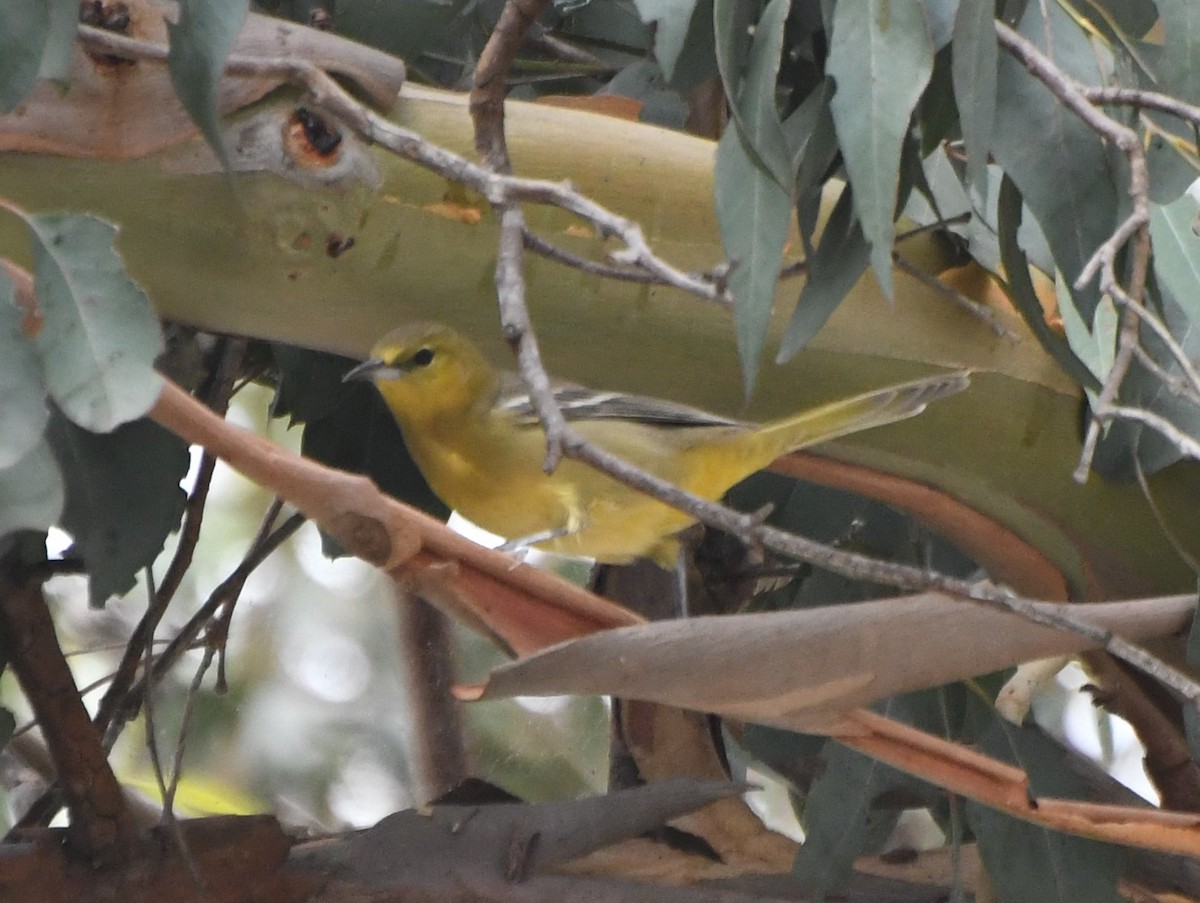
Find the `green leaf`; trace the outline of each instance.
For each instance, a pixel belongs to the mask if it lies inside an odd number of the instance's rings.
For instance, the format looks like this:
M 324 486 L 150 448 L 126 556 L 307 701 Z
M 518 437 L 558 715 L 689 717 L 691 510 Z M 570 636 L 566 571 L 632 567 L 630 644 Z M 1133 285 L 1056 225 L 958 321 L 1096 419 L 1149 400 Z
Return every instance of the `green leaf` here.
M 50 11 L 46 0 L 10 0 L 3 11 L 4 27 L 0 29 L 0 113 L 7 113 L 16 107 L 33 88 L 38 78 L 49 26 Z
M 0 468 L 11 467 L 39 443 L 48 415 L 44 399 L 45 392 L 40 369 L 31 340 L 24 335 L 21 328 L 22 313 L 16 306 L 12 281 L 0 269 Z
M 1021 222 L 1023 205 L 1020 191 L 1009 177 L 1005 176 L 1001 185 L 998 204 L 998 236 L 1001 260 L 1006 274 L 1009 297 L 1041 344 L 1067 374 L 1085 387 L 1098 388 L 1099 383 L 1088 367 L 1073 350 L 1071 345 L 1049 327 L 1029 273 L 1028 261 L 1018 242 L 1018 232 Z M 1085 322 L 1092 319 L 1096 310 L 1094 306 L 1086 313 Z
M 931 39 L 935 53 L 951 43 L 955 24 L 960 5 L 960 0 L 921 0 L 929 26 Z
M 871 247 L 871 262 L 885 296 L 892 299 L 892 246 L 901 149 L 913 111 L 933 70 L 933 46 L 922 6 L 914 3 L 895 3 L 888 0 L 865 0 L 836 5 L 833 16 L 833 31 L 827 70 L 838 85 L 831 107 L 862 231 Z
M 1200 70 L 1195 63 L 1200 57 L 1200 5 L 1193 0 L 1158 0 L 1157 5 L 1163 28 L 1163 50 L 1159 66 L 1159 90 L 1190 103 L 1200 102 Z
M 790 0 L 771 0 L 756 29 L 743 96 L 744 128 L 727 128 L 717 147 L 715 190 L 716 211 L 725 252 L 736 265 L 729 280 L 735 302 L 734 321 L 746 392 L 753 390 L 767 333 L 792 212 L 792 197 L 783 185 L 790 186 L 792 170 L 774 98 L 785 22 Z M 769 156 L 780 169 L 770 173 L 757 163 Z M 755 154 L 755 149 L 768 149 L 766 154 Z
M 987 166 L 991 147 L 992 131 L 995 114 L 998 58 L 998 45 L 995 31 L 994 0 L 961 0 L 954 25 L 952 68 L 954 90 L 967 157 L 967 178 L 980 198 L 987 198 Z
M 37 441 L 23 457 L 10 466 L 0 469 L 0 538 L 21 529 L 44 531 L 58 522 L 63 510 L 64 494 L 62 479 L 49 446 L 40 435 Z
M 46 0 L 49 13 L 47 36 L 39 70 L 39 77 L 61 81 L 67 78 L 76 42 L 80 12 L 80 4 L 74 0 Z
M 791 199 L 768 174 L 756 165 L 737 129 L 728 128 L 718 144 L 715 171 L 716 210 L 725 252 L 736 265 L 728 282 L 736 304 L 734 318 L 745 389 L 748 395 L 755 383 L 770 320 L 792 208 Z
M 1196 201 L 1189 197 L 1184 197 L 1166 206 L 1152 205 L 1150 215 L 1150 230 L 1154 253 L 1154 266 L 1159 279 L 1172 293 L 1192 324 L 1200 324 L 1200 300 L 1195 292 L 1200 283 L 1200 238 L 1195 231 L 1200 213 Z
M 218 106 L 219 92 L 225 61 L 231 50 L 248 12 L 249 0 L 180 0 L 178 23 L 168 22 L 169 49 L 168 66 L 173 86 L 182 104 L 224 166 L 228 167 L 227 155 L 222 141 Z
M 870 250 L 854 212 L 852 187 L 847 184 L 834 208 L 814 252 L 809 259 L 806 280 L 790 320 L 777 357 L 779 363 L 789 360 L 814 337 L 851 288 L 864 273 L 870 258 Z
M 634 0 L 638 12 L 644 22 L 655 24 L 654 55 L 665 78 L 669 81 L 674 77 L 676 63 L 684 47 L 697 0 Z
M 1031 76 L 1010 54 L 1003 54 L 999 65 L 996 114 L 992 142 L 993 156 L 1015 184 L 1045 234 L 1058 269 L 1073 283 L 1098 246 L 1108 238 L 1118 219 L 1118 195 L 1105 144 L 1086 124 L 1062 106 L 1042 83 Z M 1085 34 L 1057 3 L 1029 3 L 1019 30 L 1069 76 L 1084 84 L 1095 85 L 1102 81 L 1096 62 L 1098 56 Z M 1073 292 L 1085 320 L 1090 319 L 1100 295 L 1095 280 L 1087 288 Z
M 102 606 L 109 596 L 123 594 L 134 586 L 137 573 L 153 563 L 169 535 L 178 525 L 187 499 L 179 484 L 188 472 L 190 457 L 186 443 L 151 420 L 139 419 L 102 434 L 82 429 L 55 410 L 50 419 L 47 436 L 62 469 L 67 489 L 61 527 L 72 535 L 89 573 L 89 595 L 92 606 Z
M 898 810 L 878 807 L 877 801 L 900 777 L 898 772 L 888 766 L 836 743 L 829 743 L 819 757 L 824 769 L 813 783 L 805 800 L 803 824 L 806 836 L 793 865 L 793 874 L 813 900 L 824 900 L 826 895 L 843 887 L 853 874 L 853 863 L 860 856 L 879 849 L 891 833 L 900 814 Z
M 112 225 L 91 215 L 45 214 L 25 218 L 35 240 L 34 255 L 35 288 L 45 323 L 34 341 L 49 394 L 72 420 L 88 429 L 106 431 L 144 414 L 157 399 L 162 380 L 153 370 L 153 361 L 163 348 L 158 322 L 143 291 L 131 281 L 112 245 L 117 229 Z
M 753 39 L 746 53 L 746 72 L 744 80 L 739 75 L 743 54 L 739 51 L 750 23 L 745 17 L 751 5 L 737 0 L 714 0 L 714 25 L 718 68 L 728 95 L 733 123 L 746 145 L 748 156 L 786 191 L 790 191 L 791 164 L 775 99 L 777 78 L 781 59 L 784 26 L 791 0 L 770 0 L 753 30 Z
M 968 823 L 976 834 L 983 863 L 1002 900 L 1026 903 L 1105 903 L 1122 899 L 1115 888 L 1122 869 L 1124 854 L 1120 847 L 1048 830 L 1005 815 L 969 801 L 966 810 Z M 979 743 L 984 753 L 1024 768 L 1029 774 L 1033 794 L 1089 800 L 1090 794 L 1082 779 L 1071 770 L 1064 750 L 1035 728 L 1017 728 L 996 718 Z

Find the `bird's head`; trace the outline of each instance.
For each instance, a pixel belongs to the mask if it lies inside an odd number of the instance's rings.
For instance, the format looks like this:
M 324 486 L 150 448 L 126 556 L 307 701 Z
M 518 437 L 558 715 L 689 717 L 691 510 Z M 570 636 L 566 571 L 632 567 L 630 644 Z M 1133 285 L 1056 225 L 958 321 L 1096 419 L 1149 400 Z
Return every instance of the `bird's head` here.
M 388 334 L 375 344 L 368 359 L 345 374 L 343 381 L 370 380 L 374 383 L 399 421 L 414 423 L 447 414 L 465 413 L 480 405 L 490 405 L 496 390 L 497 376 L 490 365 L 474 345 L 449 328 L 438 324 L 420 323 L 399 328 Z

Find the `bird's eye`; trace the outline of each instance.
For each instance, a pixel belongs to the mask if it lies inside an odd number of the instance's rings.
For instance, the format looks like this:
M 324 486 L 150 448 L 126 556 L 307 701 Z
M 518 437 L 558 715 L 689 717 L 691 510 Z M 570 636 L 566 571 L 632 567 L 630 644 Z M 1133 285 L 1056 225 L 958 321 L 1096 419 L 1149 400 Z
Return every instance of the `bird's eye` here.
M 434 357 L 434 353 L 432 349 L 427 347 L 423 347 L 416 352 L 412 358 L 412 362 L 415 366 L 422 367 L 428 366 L 432 361 Z

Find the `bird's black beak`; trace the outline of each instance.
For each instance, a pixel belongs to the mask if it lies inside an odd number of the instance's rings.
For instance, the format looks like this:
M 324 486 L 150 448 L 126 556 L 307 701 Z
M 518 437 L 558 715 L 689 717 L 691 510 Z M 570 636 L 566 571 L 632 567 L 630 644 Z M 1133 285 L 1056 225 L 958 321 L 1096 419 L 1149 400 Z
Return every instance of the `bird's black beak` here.
M 365 361 L 346 372 L 342 378 L 343 383 L 353 381 L 370 381 L 382 371 L 389 369 L 383 361 L 376 358 L 372 358 Z

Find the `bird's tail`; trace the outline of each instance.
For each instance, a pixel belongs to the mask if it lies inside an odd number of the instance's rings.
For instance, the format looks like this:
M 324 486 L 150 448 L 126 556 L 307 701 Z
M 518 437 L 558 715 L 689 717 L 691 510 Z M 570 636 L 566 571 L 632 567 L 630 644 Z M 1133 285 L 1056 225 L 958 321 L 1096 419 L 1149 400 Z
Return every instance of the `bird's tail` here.
M 928 404 L 963 390 L 969 385 L 969 371 L 960 371 L 921 379 L 837 401 L 765 424 L 753 433 L 753 453 L 763 467 L 785 453 L 860 431 L 906 419 L 922 412 Z

